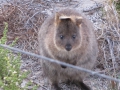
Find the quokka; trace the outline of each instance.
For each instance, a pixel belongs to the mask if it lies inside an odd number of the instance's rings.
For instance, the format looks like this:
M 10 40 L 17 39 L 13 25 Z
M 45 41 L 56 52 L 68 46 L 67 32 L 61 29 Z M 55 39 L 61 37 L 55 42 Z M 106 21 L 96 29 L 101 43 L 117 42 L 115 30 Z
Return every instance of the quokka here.
M 95 63 L 98 53 L 98 47 L 94 32 L 94 29 L 92 24 L 89 20 L 85 18 L 85 16 L 81 14 L 77 11 L 74 9 L 70 9 L 66 8 L 55 13 L 46 19 L 39 30 L 38 37 L 39 46 L 39 50 L 41 55 L 44 56 L 57 60 L 65 62 L 70 64 L 88 69 L 92 69 Z M 71 82 L 75 84 L 83 90 L 91 90 L 87 85 L 83 83 L 83 79 L 88 75 L 87 73 L 70 68 L 66 66 L 56 64 L 51 62 L 45 61 L 43 59 L 42 63 L 43 71 L 45 75 L 51 82 L 55 89 L 56 90 L 61 90 L 59 86 L 58 85 L 59 82 L 67 82 L 67 81 Z

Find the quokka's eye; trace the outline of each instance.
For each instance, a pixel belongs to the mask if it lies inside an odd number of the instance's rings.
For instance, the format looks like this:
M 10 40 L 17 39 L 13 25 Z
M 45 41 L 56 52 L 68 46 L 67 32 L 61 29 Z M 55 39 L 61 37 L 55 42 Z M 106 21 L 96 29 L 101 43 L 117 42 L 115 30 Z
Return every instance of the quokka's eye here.
M 76 37 L 76 35 L 72 35 L 72 38 L 75 39 Z
M 61 41 L 64 37 L 63 35 L 60 35 L 60 36 Z

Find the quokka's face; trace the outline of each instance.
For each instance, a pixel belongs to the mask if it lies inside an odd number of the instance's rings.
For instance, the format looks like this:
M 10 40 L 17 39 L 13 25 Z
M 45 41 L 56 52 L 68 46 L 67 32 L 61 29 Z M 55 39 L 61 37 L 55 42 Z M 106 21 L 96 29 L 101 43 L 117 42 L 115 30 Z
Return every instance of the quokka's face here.
M 78 25 L 75 23 L 70 20 L 72 19 L 67 18 L 69 19 L 64 19 L 60 21 L 56 29 L 55 38 L 55 43 L 58 49 L 59 47 L 60 50 L 71 51 L 79 47 L 80 45 L 80 41 L 81 37 L 80 34 L 80 30 L 79 32 L 80 28 L 79 25 Z

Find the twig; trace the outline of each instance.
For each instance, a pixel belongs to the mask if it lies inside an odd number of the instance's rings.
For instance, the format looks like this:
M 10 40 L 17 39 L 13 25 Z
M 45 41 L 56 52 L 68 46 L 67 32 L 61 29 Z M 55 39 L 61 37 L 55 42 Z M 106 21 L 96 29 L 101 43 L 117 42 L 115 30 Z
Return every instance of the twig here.
M 109 45 L 109 48 L 112 60 L 114 71 L 114 75 L 116 78 L 115 66 L 115 57 L 113 53 L 113 48 L 111 43 L 110 42 L 109 38 L 107 36 L 107 41 Z

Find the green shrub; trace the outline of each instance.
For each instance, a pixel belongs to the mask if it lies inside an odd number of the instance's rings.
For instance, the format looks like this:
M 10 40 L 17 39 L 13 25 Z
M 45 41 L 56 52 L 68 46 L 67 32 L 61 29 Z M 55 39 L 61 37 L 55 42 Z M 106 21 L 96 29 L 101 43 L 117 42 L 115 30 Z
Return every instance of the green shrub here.
M 10 51 L 1 47 L 0 48 L 0 89 L 7 90 L 23 90 L 23 88 L 21 88 L 21 84 L 23 79 L 27 77 L 28 73 L 26 72 L 21 73 L 20 68 L 21 63 L 20 62 L 20 54 L 16 55 L 14 54 Z M 9 24 L 5 23 L 5 28 L 3 32 L 3 36 L 0 41 L 0 44 L 5 44 L 7 41 L 7 37 L 8 25 Z M 15 39 L 15 41 L 10 45 L 14 45 L 16 41 Z
M 116 8 L 119 14 L 120 12 L 120 0 L 118 0 L 116 3 Z

